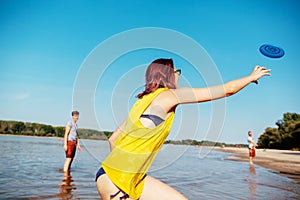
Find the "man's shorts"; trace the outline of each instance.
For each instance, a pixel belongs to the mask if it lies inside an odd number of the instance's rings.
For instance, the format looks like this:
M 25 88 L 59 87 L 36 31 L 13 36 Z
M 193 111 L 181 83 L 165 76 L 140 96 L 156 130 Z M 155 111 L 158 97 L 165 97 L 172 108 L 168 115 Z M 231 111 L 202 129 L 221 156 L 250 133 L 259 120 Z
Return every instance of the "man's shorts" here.
M 255 157 L 256 153 L 255 149 L 253 148 L 251 149 L 249 149 L 249 156 L 251 157 Z
M 77 142 L 71 141 L 67 141 L 67 145 L 66 158 L 74 158 L 76 151 Z

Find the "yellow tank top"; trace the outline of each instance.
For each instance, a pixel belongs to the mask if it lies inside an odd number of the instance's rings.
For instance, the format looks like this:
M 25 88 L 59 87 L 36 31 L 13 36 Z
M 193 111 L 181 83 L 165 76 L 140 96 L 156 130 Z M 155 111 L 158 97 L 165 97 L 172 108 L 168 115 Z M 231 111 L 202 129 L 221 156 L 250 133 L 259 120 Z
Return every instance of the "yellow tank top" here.
M 156 96 L 161 92 L 168 89 L 166 88 L 159 88 L 154 92 L 144 96 L 135 103 L 130 111 L 127 119 L 126 120 L 124 129 L 115 143 L 114 147 L 108 157 L 103 161 L 102 166 L 108 176 L 118 188 L 128 194 L 131 199 L 138 199 L 142 192 L 144 184 L 144 179 L 149 168 L 168 135 L 171 129 L 174 118 L 174 112 L 172 112 L 164 122 L 153 128 L 145 128 L 140 122 L 140 117 Z

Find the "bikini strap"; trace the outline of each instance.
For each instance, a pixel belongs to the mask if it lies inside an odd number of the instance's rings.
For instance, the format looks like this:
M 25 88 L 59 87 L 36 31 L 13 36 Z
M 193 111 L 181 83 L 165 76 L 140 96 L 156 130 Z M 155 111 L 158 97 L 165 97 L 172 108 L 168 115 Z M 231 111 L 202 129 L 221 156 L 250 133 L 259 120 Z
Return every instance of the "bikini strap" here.
M 129 196 L 129 195 L 125 193 L 124 195 L 120 197 L 120 200 L 126 199 L 125 200 L 130 197 Z M 112 199 L 118 195 L 121 191 L 120 189 L 118 192 L 112 195 L 110 195 L 110 199 Z
M 124 195 L 120 197 L 120 200 L 125 199 L 125 200 L 130 197 L 129 196 L 129 195 L 125 193 Z
M 117 193 L 110 195 L 110 199 L 112 199 L 118 195 L 121 191 L 119 190 Z

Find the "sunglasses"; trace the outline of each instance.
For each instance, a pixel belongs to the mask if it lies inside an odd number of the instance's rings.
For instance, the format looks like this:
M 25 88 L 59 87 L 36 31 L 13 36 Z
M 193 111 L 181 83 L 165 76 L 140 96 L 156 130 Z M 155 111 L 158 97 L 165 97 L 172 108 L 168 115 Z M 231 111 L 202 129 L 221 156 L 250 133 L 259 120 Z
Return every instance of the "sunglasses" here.
M 173 72 L 180 76 L 181 74 L 181 69 L 177 69 L 177 70 Z

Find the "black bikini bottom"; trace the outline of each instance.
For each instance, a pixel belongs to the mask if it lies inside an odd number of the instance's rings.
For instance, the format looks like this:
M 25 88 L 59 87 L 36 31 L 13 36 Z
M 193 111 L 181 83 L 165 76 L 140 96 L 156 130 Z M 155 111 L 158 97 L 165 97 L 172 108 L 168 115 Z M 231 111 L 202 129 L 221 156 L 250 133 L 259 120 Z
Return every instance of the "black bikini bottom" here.
M 95 181 L 97 181 L 97 180 L 101 175 L 106 174 L 106 173 L 102 167 L 98 170 L 98 171 L 96 175 Z M 129 198 L 129 195 L 123 192 L 124 194 L 124 195 L 120 197 L 120 200 Z M 110 199 L 111 199 L 118 195 L 121 191 L 120 189 L 117 193 L 110 195 Z

